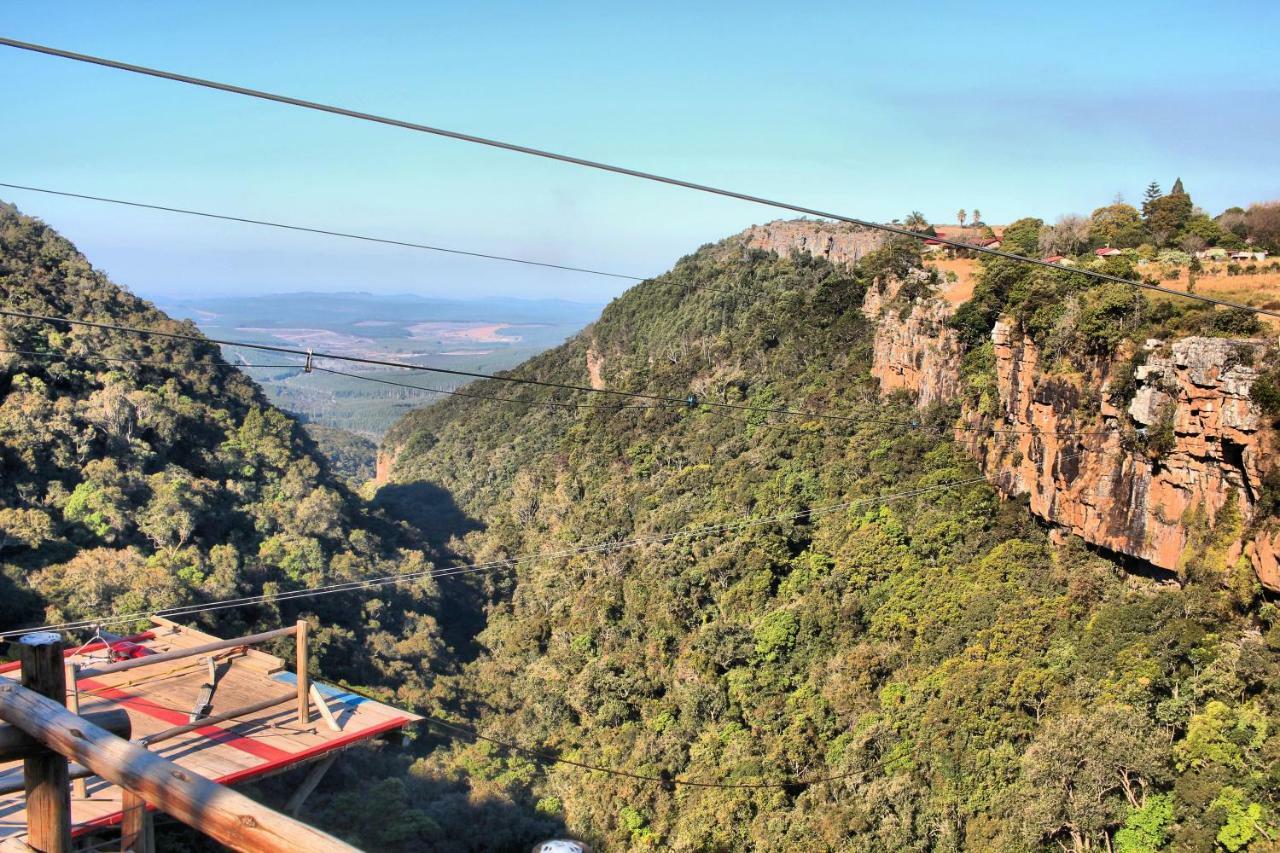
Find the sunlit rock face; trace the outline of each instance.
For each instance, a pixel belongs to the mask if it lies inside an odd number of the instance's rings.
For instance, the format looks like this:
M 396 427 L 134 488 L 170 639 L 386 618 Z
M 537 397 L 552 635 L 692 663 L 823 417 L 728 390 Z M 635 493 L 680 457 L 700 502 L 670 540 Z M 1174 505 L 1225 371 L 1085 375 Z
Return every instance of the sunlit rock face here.
M 794 252 L 808 252 L 815 257 L 822 257 L 836 264 L 852 264 L 885 243 L 885 234 L 881 232 L 842 222 L 826 222 L 799 220 L 786 221 L 781 220 L 749 228 L 741 235 L 746 248 L 774 252 L 785 258 Z
M 879 381 L 883 394 L 905 389 L 917 395 L 918 404 L 923 408 L 935 402 L 946 402 L 959 395 L 961 388 L 961 363 L 964 353 L 958 334 L 946 325 L 954 309 L 947 301 L 934 298 L 918 298 L 908 305 L 901 304 L 897 298 L 902 282 L 877 282 L 868 288 L 863 307 L 864 314 L 877 324 L 873 351 L 872 374 Z
M 1111 402 L 1112 387 L 1130 353 L 1099 363 L 1087 373 L 1055 374 L 1036 345 L 1010 322 L 999 321 L 992 330 L 997 399 L 964 405 L 956 438 L 969 449 L 990 481 L 1008 496 L 1026 496 L 1033 514 L 1100 547 L 1179 573 L 1187 569 L 1185 551 L 1197 515 L 1213 530 L 1226 517 L 1232 526 L 1218 529 L 1236 539 L 1228 549 L 1228 559 L 1248 558 L 1264 586 L 1280 591 L 1280 532 L 1252 523 L 1275 439 L 1248 393 L 1259 372 L 1255 362 L 1264 349 L 1262 341 L 1195 337 L 1168 342 L 1147 341 L 1145 362 L 1133 371 L 1134 389 L 1131 400 Z M 917 300 L 908 310 L 892 305 L 893 289 L 869 289 L 863 311 L 878 321 L 872 370 L 885 394 L 902 389 L 916 394 L 920 407 L 960 397 L 962 348 L 946 322 L 954 308 L 942 299 Z

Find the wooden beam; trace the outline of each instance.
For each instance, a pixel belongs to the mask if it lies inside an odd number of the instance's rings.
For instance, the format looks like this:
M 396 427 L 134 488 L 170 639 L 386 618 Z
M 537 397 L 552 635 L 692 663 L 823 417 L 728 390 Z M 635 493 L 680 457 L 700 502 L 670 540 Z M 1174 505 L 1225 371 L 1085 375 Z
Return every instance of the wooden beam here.
M 270 640 L 293 635 L 297 629 L 293 626 L 266 632 L 155 654 L 81 670 L 81 677 L 95 677 L 107 674 L 125 671 L 140 667 L 207 654 L 225 649 L 265 642 Z
M 6 796 L 12 794 L 25 792 L 25 779 L 17 778 L 8 782 L 0 783 L 0 796 Z M 71 761 L 68 772 L 70 780 L 86 779 L 97 774 Z
M 305 725 L 310 723 L 309 695 L 308 654 L 308 623 L 304 620 L 298 620 L 295 631 L 296 639 L 296 664 L 298 712 L 298 721 Z
M 335 732 L 339 732 L 343 729 L 336 720 L 324 697 L 320 692 L 316 685 L 312 684 L 309 689 L 309 695 L 311 699 L 315 704 L 321 716 L 330 729 Z
M 28 829 L 27 842 L 42 853 L 64 853 L 70 849 L 71 837 L 69 776 L 67 758 L 55 751 L 45 750 L 24 760 L 24 772 Z M 64 663 L 61 635 L 50 632 L 36 632 L 20 637 L 21 685 L 8 685 L 10 690 L 20 690 L 37 700 L 74 719 L 78 719 L 65 710 L 66 690 Z
M 272 707 L 294 701 L 296 696 L 292 693 L 288 693 L 210 716 L 199 718 L 194 722 L 174 727 L 141 737 L 136 741 L 142 745 L 147 746 L 185 734 L 196 729 L 256 713 Z
M 268 675 L 285 670 L 284 663 L 279 657 L 253 648 L 245 648 L 239 651 L 247 661 L 259 665 Z M 203 631 L 157 616 L 151 616 L 150 619 L 157 627 L 169 629 L 171 634 L 184 634 L 189 636 L 206 638 L 211 642 L 221 639 Z
M 351 853 L 357 849 L 331 836 L 277 812 L 155 754 L 138 745 L 119 738 L 67 711 L 60 704 L 15 684 L 0 684 L 0 717 L 61 754 L 73 758 L 109 782 L 134 791 L 156 809 L 170 815 L 235 851 L 270 853 L 304 850 L 314 853 Z
M 26 758 L 47 753 L 47 748 L 16 727 L 6 724 L 0 724 L 0 762 L 4 762 Z M 127 739 L 131 736 L 131 719 L 125 709 L 118 708 L 84 714 L 84 718 L 118 736 Z
M 285 811 L 295 818 L 306 800 L 322 780 L 328 771 L 336 761 L 339 754 L 337 750 L 328 754 L 320 761 L 313 765 L 307 775 L 291 797 L 285 807 Z

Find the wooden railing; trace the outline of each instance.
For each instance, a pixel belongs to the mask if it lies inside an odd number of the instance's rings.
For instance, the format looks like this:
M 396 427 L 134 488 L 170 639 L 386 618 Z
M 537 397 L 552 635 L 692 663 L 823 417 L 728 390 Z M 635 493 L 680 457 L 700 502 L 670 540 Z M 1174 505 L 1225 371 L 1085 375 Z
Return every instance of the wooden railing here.
M 141 818 L 147 806 L 166 813 L 236 851 L 352 851 L 357 849 L 325 833 L 264 806 L 112 733 L 100 723 L 121 730 L 118 715 L 80 716 L 65 708 L 66 686 L 62 641 L 56 633 L 29 634 L 20 640 L 21 683 L 0 683 L 0 718 L 11 725 L 0 730 L 0 760 L 23 758 L 28 820 L 27 845 L 44 853 L 63 853 L 71 848 L 69 759 L 124 790 L 122 844 L 129 845 L 141 828 Z M 306 670 L 305 622 L 291 628 L 107 665 L 91 671 L 96 675 L 195 655 L 292 634 L 299 638 L 299 716 L 309 718 Z

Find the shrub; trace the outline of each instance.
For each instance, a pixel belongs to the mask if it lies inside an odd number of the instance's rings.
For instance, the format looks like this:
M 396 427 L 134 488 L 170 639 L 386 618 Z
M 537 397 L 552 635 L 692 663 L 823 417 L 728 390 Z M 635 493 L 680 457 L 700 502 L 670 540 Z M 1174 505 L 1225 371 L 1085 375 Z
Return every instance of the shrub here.
M 1280 418 L 1280 367 L 1272 367 L 1260 375 L 1254 382 L 1251 389 L 1251 397 L 1264 413 L 1272 417 Z

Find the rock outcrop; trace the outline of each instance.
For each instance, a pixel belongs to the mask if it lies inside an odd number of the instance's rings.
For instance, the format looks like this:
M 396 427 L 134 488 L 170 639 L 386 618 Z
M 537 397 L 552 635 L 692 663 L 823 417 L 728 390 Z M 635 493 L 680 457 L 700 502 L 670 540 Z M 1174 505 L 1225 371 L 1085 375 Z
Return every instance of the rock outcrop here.
M 1003 320 L 992 330 L 998 398 L 995 414 L 966 410 L 962 417 L 969 428 L 960 434 L 991 481 L 1007 495 L 1027 495 L 1032 513 L 1103 548 L 1176 572 L 1186 570 L 1191 538 L 1209 530 L 1227 541 L 1224 550 L 1232 562 L 1246 550 L 1262 582 L 1280 589 L 1280 575 L 1270 534 L 1244 535 L 1261 493 L 1270 433 L 1248 394 L 1257 372 L 1252 360 L 1262 348 L 1257 341 L 1193 337 L 1166 343 L 1148 341 L 1145 362 L 1132 373 L 1136 389 L 1130 401 L 1113 401 L 1113 382 L 1124 373 L 1121 360 L 1105 362 L 1088 374 L 1065 377 L 1046 372 L 1037 346 Z
M 784 257 L 796 252 L 809 252 L 816 257 L 822 257 L 836 264 L 852 264 L 885 243 L 885 233 L 846 223 L 804 220 L 784 221 L 780 220 L 747 229 L 741 236 L 746 248 L 774 252 Z
M 914 392 L 921 407 L 955 398 L 961 391 L 960 369 L 964 351 L 957 333 L 945 324 L 953 311 L 947 302 L 936 298 L 916 298 L 908 303 L 900 298 L 903 282 L 879 282 L 868 289 L 862 312 L 876 324 L 872 372 L 885 394 L 899 389 Z
M 1135 388 L 1131 401 L 1111 402 L 1112 384 L 1123 372 L 1123 357 L 1101 363 L 1090 372 L 1063 376 L 1046 371 L 1038 346 L 1003 320 L 992 329 L 996 399 L 963 407 L 957 439 L 967 446 L 990 481 L 1006 495 L 1027 497 L 1030 510 L 1038 517 L 1097 546 L 1179 573 L 1187 569 L 1189 542 L 1204 529 L 1228 541 L 1224 552 L 1230 561 L 1246 556 L 1265 587 L 1280 591 L 1280 532 L 1253 525 L 1274 438 L 1248 393 L 1258 371 L 1253 361 L 1263 348 L 1259 341 L 1193 337 L 1166 343 L 1147 341 L 1145 362 L 1132 372 Z M 886 311 L 869 294 L 867 308 L 878 316 L 873 369 L 885 393 L 904 388 L 916 393 L 919 406 L 955 398 L 961 388 L 959 344 L 944 322 L 952 307 L 940 298 L 915 305 L 905 317 Z

